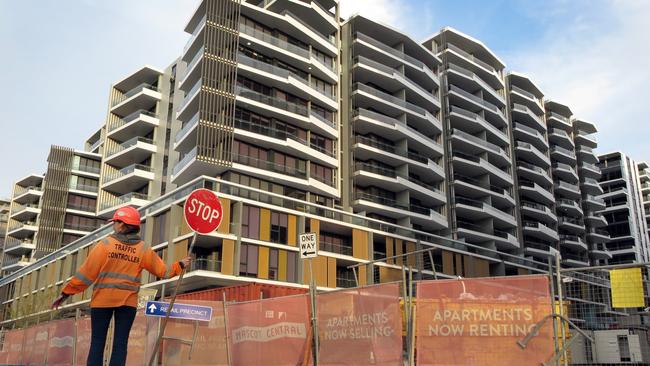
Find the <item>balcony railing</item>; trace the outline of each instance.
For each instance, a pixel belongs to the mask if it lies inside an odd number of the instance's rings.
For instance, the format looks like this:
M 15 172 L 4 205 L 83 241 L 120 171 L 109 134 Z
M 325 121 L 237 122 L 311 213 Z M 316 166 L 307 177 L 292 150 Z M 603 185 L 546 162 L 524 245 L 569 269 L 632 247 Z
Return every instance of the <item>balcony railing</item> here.
M 84 225 L 72 223 L 65 222 L 64 225 L 64 229 L 66 229 L 78 231 L 91 232 L 97 229 L 100 226 L 94 225 Z
M 107 131 L 110 132 L 115 130 L 133 121 L 141 115 L 144 115 L 156 118 L 158 116 L 154 113 L 144 109 L 140 109 L 120 119 L 117 119 L 107 124 Z
M 410 56 L 387 45 L 379 41 L 360 32 L 355 32 L 355 38 L 362 41 L 366 42 L 380 49 L 385 52 L 390 54 L 398 58 L 406 61 L 410 63 L 419 68 L 425 68 L 424 63 Z
M 321 240 L 319 243 L 319 250 L 340 254 L 352 256 L 353 254 L 353 249 L 351 246 L 338 244 L 337 243 L 333 243 Z
M 72 184 L 70 185 L 70 189 L 82 191 L 97 193 L 99 189 L 98 187 L 99 186 L 76 183 L 78 184 Z
M 457 136 L 468 140 L 476 144 L 478 144 L 495 153 L 505 156 L 510 156 L 509 152 L 505 151 L 499 146 L 477 137 L 458 129 L 452 129 L 452 136 Z
M 534 94 L 527 91 L 521 88 L 514 85 L 511 85 L 510 88 L 511 91 L 515 91 L 525 96 L 530 99 L 537 101 L 537 97 Z
M 65 207 L 68 209 L 83 211 L 88 212 L 95 212 L 96 208 L 96 206 L 92 206 L 80 204 L 75 204 L 67 203 L 69 204 Z
M 199 120 L 200 113 L 198 111 L 190 120 L 186 122 L 176 135 L 175 140 L 177 142 L 179 141 L 181 137 L 185 135 L 187 132 L 193 128 L 198 124 Z
M 395 104 L 402 107 L 410 110 L 418 114 L 425 116 L 427 115 L 427 111 L 425 109 L 404 100 L 396 97 L 364 84 L 356 83 L 354 86 L 354 90 L 366 92 L 378 98 L 390 103 Z
M 591 178 L 583 178 L 581 181 L 581 183 L 586 184 L 595 185 L 599 186 L 599 182 L 595 179 Z
M 363 136 L 358 135 L 356 136 L 355 137 L 355 143 L 359 143 L 371 146 L 382 150 L 391 153 L 396 153 L 395 146 L 390 144 L 385 143 Z
M 479 120 L 483 125 L 485 127 L 492 132 L 492 133 L 501 137 L 504 139 L 508 139 L 507 135 L 502 131 L 479 115 L 475 113 L 456 106 L 450 106 L 450 111 L 453 113 L 457 113 L 467 117 L 474 120 Z
M 185 46 L 184 45 L 183 53 L 186 53 L 189 48 L 194 41 L 197 35 L 201 30 L 206 22 L 207 18 L 207 13 L 197 24 Z
M 308 116 L 308 110 L 306 106 L 290 102 L 271 96 L 266 95 L 243 87 L 237 86 L 236 89 L 236 94 L 249 99 L 265 104 L 297 114 L 304 116 Z
M 148 172 L 152 172 L 152 168 L 148 166 L 139 164 L 133 164 L 114 172 L 105 175 L 103 179 L 103 183 L 109 182 L 125 176 L 134 172 L 137 170 Z
M 320 121 L 333 128 L 336 129 L 336 122 L 328 119 L 319 114 L 312 109 L 310 109 L 310 115 L 314 117 Z
M 543 123 L 540 117 L 535 113 L 527 106 L 521 104 L 515 103 L 513 103 L 512 108 L 513 111 L 524 113 L 528 115 L 540 125 L 545 126 L 545 123 Z
M 493 192 L 510 197 L 511 197 L 509 192 L 507 189 L 478 181 L 479 180 L 465 176 L 455 173 L 454 176 L 454 180 L 456 180 L 474 185 L 484 189 L 487 189 Z
M 27 187 L 16 187 L 14 194 L 14 198 L 15 197 L 19 196 L 31 190 L 36 191 L 42 191 L 42 188 L 37 186 L 29 186 Z
M 251 157 L 251 156 L 236 154 L 232 154 L 233 158 L 233 162 L 239 163 L 253 167 L 288 175 L 301 178 L 306 178 L 307 175 L 305 170 L 298 168 L 272 162 L 272 161 L 263 160 Z
M 203 258 L 198 258 L 191 261 L 189 271 L 199 270 L 203 270 L 217 272 L 221 272 L 221 261 Z
M 84 165 L 76 163 L 78 164 L 73 164 L 72 168 L 73 170 L 77 170 L 93 174 L 99 174 L 101 170 L 102 169 L 98 166 L 92 166 L 84 164 L 82 164 Z
M 471 79 L 475 81 L 483 88 L 498 99 L 503 102 L 503 97 L 492 87 L 487 83 L 479 76 L 473 72 L 464 68 L 459 66 L 452 63 L 448 63 L 448 68 L 462 74 Z
M 103 140 L 101 139 L 99 139 L 96 141 L 90 146 L 89 151 L 93 151 L 103 143 Z
M 39 205 L 33 203 L 21 205 L 21 204 L 14 203 L 14 205 L 11 211 L 12 214 L 22 211 L 28 208 L 38 209 L 39 207 Z
M 309 50 L 295 45 L 290 43 L 275 36 L 261 31 L 253 28 L 247 25 L 240 23 L 239 26 L 239 31 L 244 34 L 246 34 L 264 42 L 296 54 L 299 56 L 310 59 Z
M 518 161 L 517 164 L 518 167 L 522 167 L 536 172 L 545 176 L 549 176 L 546 170 L 538 166 L 533 165 L 528 163 L 524 161 Z
M 24 239 L 22 240 L 14 238 L 8 237 L 5 241 L 5 250 L 23 245 L 33 245 L 35 244 L 33 240 L 34 239 Z
M 360 170 L 369 172 L 377 174 L 388 177 L 395 178 L 397 177 L 396 170 L 392 169 L 385 168 L 370 164 L 362 162 L 356 162 L 354 166 L 355 172 Z
M 179 172 L 187 165 L 189 161 L 197 156 L 197 147 L 194 147 L 191 151 L 184 155 L 180 160 L 174 167 L 173 169 L 173 173 L 175 176 Z
M 189 102 L 194 96 L 201 88 L 203 84 L 203 83 L 202 79 L 199 79 L 194 85 L 185 95 L 178 110 L 182 111 Z
M 3 267 L 8 267 L 8 266 L 16 264 L 20 262 L 25 262 L 25 263 L 29 262 L 29 258 L 27 256 L 15 257 L 7 255 L 5 255 L 3 259 Z
M 464 90 L 450 83 L 449 87 L 450 91 L 456 92 L 464 97 L 473 101 L 481 105 L 487 109 L 493 112 L 505 119 L 503 112 L 497 107 L 493 104 L 483 99 Z
M 531 128 L 520 123 L 514 122 L 514 125 L 515 129 L 519 129 L 528 133 L 534 135 L 539 139 L 543 141 L 547 141 L 544 135 L 539 131 L 533 128 Z
M 406 76 L 397 70 L 385 65 L 365 57 L 361 56 L 354 57 L 354 64 L 359 62 L 372 67 L 390 75 L 395 78 L 399 79 L 404 84 L 408 84 L 405 86 L 413 87 L 417 89 L 424 94 L 433 98 L 437 99 L 435 95 L 429 90 L 424 89 L 424 88 L 406 77 Z
M 193 58 L 188 64 L 186 68 L 187 72 L 189 72 L 200 60 L 203 56 L 204 54 L 205 48 L 203 45 L 197 52 L 195 56 Z
M 576 156 L 574 152 L 567 149 L 563 148 L 559 146 L 553 146 L 551 149 L 551 153 L 556 152 L 575 158 Z
M 112 107 L 113 107 L 123 102 L 133 96 L 141 92 L 146 89 L 154 91 L 158 91 L 157 87 L 147 83 L 142 83 L 128 91 L 114 100 L 111 106 Z
M 554 185 L 557 187 L 561 187 L 570 190 L 574 192 L 579 192 L 579 186 L 574 184 L 573 184 L 558 180 L 554 180 Z
M 550 212 L 550 209 L 545 205 L 533 202 L 527 201 L 521 201 L 521 206 L 531 208 L 545 212 Z
M 154 141 L 151 139 L 139 136 L 130 139 L 120 144 L 118 144 L 109 149 L 108 150 L 106 156 L 110 156 L 114 155 L 131 147 L 134 146 L 139 142 L 153 145 Z
M 120 205 L 128 203 L 134 199 L 149 201 L 151 198 L 146 194 L 134 192 L 117 197 L 113 198 L 102 203 L 99 207 L 100 211 L 110 208 L 116 207 Z
M 478 64 L 492 73 L 496 73 L 496 72 L 495 68 L 483 61 L 477 58 L 473 55 L 463 50 L 459 47 L 451 43 L 447 43 L 446 48 L 454 51 L 460 54 L 464 57 Z
M 570 124 L 570 122 L 569 118 L 563 116 L 555 112 L 551 112 L 550 111 L 549 116 L 561 121 L 562 122 L 566 124 Z

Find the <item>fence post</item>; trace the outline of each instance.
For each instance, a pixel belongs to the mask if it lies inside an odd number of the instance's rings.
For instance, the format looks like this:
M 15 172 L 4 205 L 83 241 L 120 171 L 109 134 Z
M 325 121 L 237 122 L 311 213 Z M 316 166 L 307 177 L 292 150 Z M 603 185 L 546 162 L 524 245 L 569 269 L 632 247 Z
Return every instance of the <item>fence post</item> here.
M 560 270 L 560 258 L 561 256 L 559 252 L 557 252 L 555 257 L 556 267 L 556 275 L 557 287 L 559 302 L 559 314 L 561 318 L 564 317 L 563 296 L 562 286 L 562 282 Z M 564 366 L 568 366 L 568 363 L 566 349 L 566 340 L 565 325 L 560 321 L 562 341 L 562 357 Z
M 226 295 L 225 291 L 223 292 L 222 293 L 223 304 L 224 322 L 224 326 L 226 338 L 226 345 L 227 361 L 229 366 L 232 365 L 231 355 L 230 344 L 230 340 L 229 336 L 227 318 Z
M 550 256 L 548 258 L 548 269 L 549 283 L 551 294 L 551 298 L 552 302 L 551 307 L 553 317 L 552 320 L 553 330 L 554 344 L 555 348 L 554 349 L 554 353 L 557 354 L 560 352 L 559 348 L 557 324 L 558 320 L 556 317 L 556 310 L 555 289 L 553 269 L 553 262 Z

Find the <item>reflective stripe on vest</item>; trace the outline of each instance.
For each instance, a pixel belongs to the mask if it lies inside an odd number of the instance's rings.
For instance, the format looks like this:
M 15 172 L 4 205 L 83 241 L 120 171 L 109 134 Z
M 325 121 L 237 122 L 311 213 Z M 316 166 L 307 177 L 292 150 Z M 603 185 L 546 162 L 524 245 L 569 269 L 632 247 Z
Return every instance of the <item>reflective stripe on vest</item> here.
M 74 276 L 86 285 L 88 286 L 92 285 L 93 281 L 92 281 L 85 276 L 85 275 L 78 271 L 77 271 Z
M 127 290 L 135 292 L 139 292 L 140 286 L 136 286 L 124 284 L 116 283 L 98 283 L 94 285 L 94 290 L 101 289 L 118 289 Z
M 98 280 L 106 278 L 119 279 L 128 280 L 128 281 L 140 283 L 141 281 L 141 277 L 134 277 L 126 274 L 113 272 L 100 272 L 98 276 Z

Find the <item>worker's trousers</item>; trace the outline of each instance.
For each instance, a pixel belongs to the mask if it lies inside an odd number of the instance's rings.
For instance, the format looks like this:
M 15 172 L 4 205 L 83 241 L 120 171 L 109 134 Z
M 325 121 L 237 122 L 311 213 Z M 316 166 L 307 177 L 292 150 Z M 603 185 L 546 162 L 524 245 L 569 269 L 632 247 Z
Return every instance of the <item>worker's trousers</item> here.
M 128 341 L 130 331 L 134 321 L 136 313 L 136 308 L 128 306 L 120 306 L 122 307 L 102 308 L 91 308 L 91 329 L 92 331 L 90 348 L 87 360 L 87 366 L 103 366 L 104 350 L 106 342 L 108 330 L 111 318 L 115 318 L 113 342 L 111 355 L 110 366 L 124 366 L 126 362 Z

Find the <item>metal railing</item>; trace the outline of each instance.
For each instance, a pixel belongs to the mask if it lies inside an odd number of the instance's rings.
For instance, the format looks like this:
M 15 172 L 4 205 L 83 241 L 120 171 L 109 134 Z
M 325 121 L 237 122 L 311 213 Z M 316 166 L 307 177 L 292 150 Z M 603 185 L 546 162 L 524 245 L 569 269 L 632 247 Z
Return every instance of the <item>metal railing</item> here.
M 500 147 L 494 144 L 480 138 L 472 135 L 461 130 L 453 128 L 451 132 L 452 132 L 452 137 L 457 136 L 468 140 L 474 143 L 482 146 L 491 151 L 501 155 L 507 156 L 511 155 Z
M 557 152 L 571 157 L 575 159 L 576 156 L 574 152 L 567 149 L 563 148 L 559 146 L 554 146 L 552 147 L 551 148 L 551 153 Z
M 14 204 L 11 211 L 12 214 L 16 213 L 20 211 L 26 210 L 28 208 L 38 209 L 39 207 L 39 205 L 34 203 L 22 204 L 14 203 Z
M 537 123 L 537 124 L 546 128 L 546 125 L 539 116 L 532 111 L 529 107 L 521 104 L 515 103 L 513 103 L 512 108 L 512 110 L 518 112 L 526 114 Z
M 309 114 L 314 117 L 318 120 L 335 129 L 336 129 L 336 122 L 328 119 L 322 116 L 310 108 L 310 112 Z
M 80 204 L 74 204 L 68 203 L 66 207 L 67 209 L 80 210 L 78 211 L 92 212 L 94 213 L 96 209 L 96 206 L 92 206 Z
M 197 52 L 189 63 L 188 62 L 186 69 L 188 73 L 201 59 L 204 56 L 205 46 L 202 46 Z M 187 74 L 184 76 L 187 77 Z
M 295 167 L 275 163 L 271 161 L 263 160 L 251 157 L 246 155 L 236 154 L 232 153 L 233 162 L 234 162 L 246 165 L 253 167 L 288 175 L 301 178 L 306 178 L 307 174 L 305 170 Z
M 549 116 L 554 118 L 566 124 L 569 124 L 570 126 L 570 122 L 569 118 L 563 116 L 555 112 L 549 112 Z
M 139 142 L 145 143 L 147 144 L 154 145 L 154 141 L 151 139 L 139 136 L 136 136 L 120 144 L 114 146 L 107 151 L 106 156 L 110 156 L 114 155 L 131 147 L 136 145 Z
M 156 114 L 144 109 L 140 109 L 122 118 L 117 119 L 107 124 L 107 132 L 111 132 L 135 120 L 141 116 L 139 115 L 144 115 L 156 118 L 157 116 Z
M 146 194 L 139 193 L 135 192 L 132 192 L 127 194 L 108 200 L 102 203 L 99 207 L 100 211 L 104 210 L 108 208 L 116 207 L 123 204 L 127 203 L 135 199 L 143 200 L 148 202 L 151 198 Z
M 477 58 L 473 55 L 463 50 L 459 47 L 451 43 L 446 43 L 446 49 L 449 49 L 454 51 L 458 53 L 469 60 L 473 61 L 474 62 L 482 67 L 486 69 L 491 73 L 496 74 L 496 69 L 487 63 Z
M 385 52 L 390 54 L 415 66 L 423 69 L 427 67 L 424 64 L 424 63 L 412 57 L 377 40 L 360 32 L 356 32 L 354 36 L 356 40 L 360 40 L 368 43 L 376 47 Z
M 194 147 L 191 151 L 184 155 L 174 167 L 172 172 L 174 176 L 175 175 L 178 174 L 189 162 L 189 161 L 197 156 L 197 147 Z
M 183 54 L 186 53 L 189 48 L 193 43 L 197 35 L 205 25 L 207 18 L 207 13 L 197 24 L 190 37 L 190 38 L 185 45 L 183 50 Z
M 221 261 L 204 258 L 198 258 L 190 261 L 189 271 L 202 270 L 218 272 L 221 272 L 221 265 L 222 265 Z
M 513 91 L 517 92 L 537 102 L 538 99 L 537 98 L 534 94 L 523 89 L 514 85 L 510 85 L 510 90 Z
M 448 68 L 462 74 L 478 83 L 482 88 L 492 95 L 497 99 L 503 103 L 504 103 L 504 97 L 500 94 L 491 86 L 475 73 L 460 66 L 456 65 L 452 63 L 448 63 Z
M 340 254 L 352 256 L 353 254 L 353 249 L 351 246 L 328 242 L 321 239 L 319 243 L 319 250 Z
M 282 109 L 286 111 L 304 116 L 308 116 L 309 112 L 307 106 L 294 103 L 271 96 L 254 91 L 243 87 L 237 86 L 236 89 L 236 94 L 243 97 L 278 108 Z
M 128 166 L 117 171 L 106 174 L 103 179 L 103 183 L 105 183 L 118 179 L 134 172 L 138 170 L 146 172 L 152 172 L 152 167 L 140 164 L 133 164 Z
M 146 89 L 154 91 L 159 91 L 157 87 L 147 83 L 142 83 L 123 94 L 118 97 L 112 102 L 111 107 L 113 107 L 123 102 Z
M 528 133 L 534 135 L 539 139 L 543 141 L 546 145 L 546 137 L 538 130 L 527 126 L 522 124 L 523 123 L 514 122 L 514 125 L 515 129 L 519 129 Z
M 399 98 L 364 84 L 360 83 L 354 83 L 354 91 L 361 91 L 366 92 L 385 101 L 399 106 L 410 110 L 414 112 L 423 116 L 427 116 L 427 111 L 423 108 Z
M 360 170 L 369 172 L 377 174 L 388 177 L 395 178 L 397 177 L 396 171 L 394 169 L 390 169 L 381 167 L 367 163 L 363 162 L 355 162 L 354 166 L 355 172 Z
M 77 183 L 78 184 L 72 184 L 70 185 L 70 189 L 71 189 L 90 192 L 97 193 L 99 189 L 99 187 L 94 185 L 81 184 Z
M 268 33 L 263 32 L 241 23 L 239 25 L 239 31 L 244 34 L 251 36 L 259 40 L 273 45 L 280 48 L 296 54 L 305 58 L 310 58 L 309 50 L 295 45 L 288 42 Z
M 189 102 L 194 96 L 201 88 L 203 84 L 202 79 L 198 79 L 194 85 L 185 95 L 178 110 L 178 111 L 182 111 Z
M 360 143 L 383 150 L 390 153 L 396 153 L 395 146 L 390 144 L 381 142 L 371 138 L 364 136 L 356 135 L 354 139 L 356 143 Z
M 518 167 L 522 167 L 536 172 L 545 175 L 543 176 L 548 176 L 548 174 L 546 170 L 538 166 L 528 163 L 524 161 L 518 161 L 517 164 Z
M 37 186 L 29 186 L 25 187 L 16 187 L 15 191 L 14 192 L 14 197 L 20 196 L 21 195 L 31 190 L 41 192 L 42 190 L 42 188 Z
M 198 124 L 200 115 L 200 112 L 197 111 L 197 113 L 185 123 L 181 129 L 177 133 L 175 139 L 177 143 L 183 135 L 184 136 L 187 132 L 193 128 Z
M 8 238 L 5 241 L 5 250 L 23 245 L 33 245 L 35 244 L 33 240 L 34 239 L 18 239 L 10 237 L 6 237 Z

